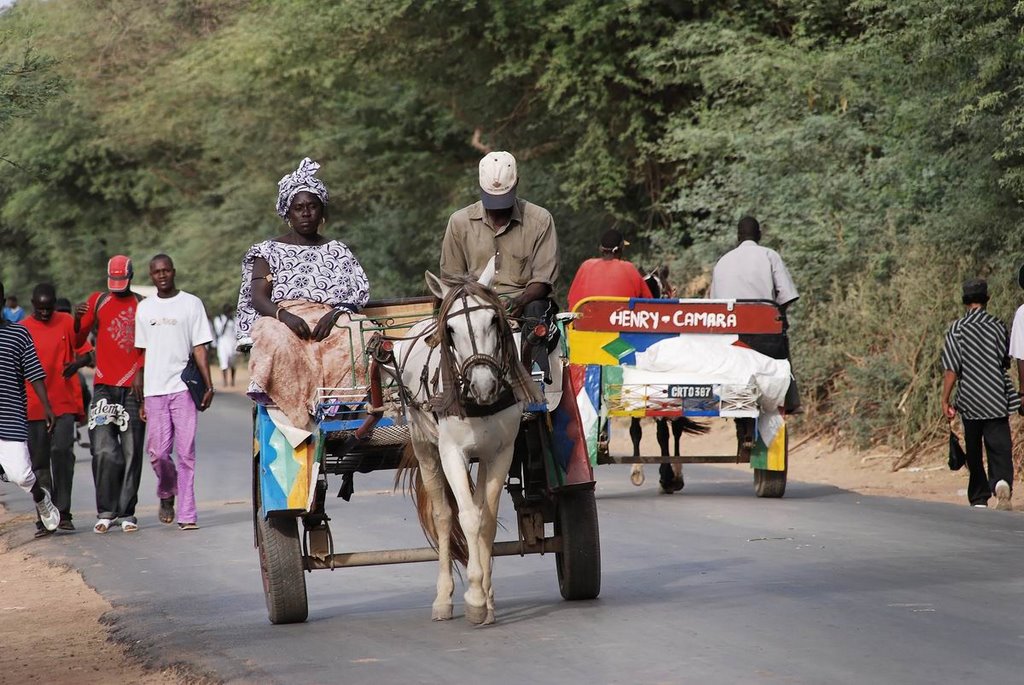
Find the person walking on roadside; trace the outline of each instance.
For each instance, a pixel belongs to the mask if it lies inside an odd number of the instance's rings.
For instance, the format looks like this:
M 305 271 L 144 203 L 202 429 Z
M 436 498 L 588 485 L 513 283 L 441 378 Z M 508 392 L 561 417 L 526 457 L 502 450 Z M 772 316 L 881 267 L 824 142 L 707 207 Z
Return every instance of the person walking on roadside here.
M 1024 394 L 1024 303 L 1017 308 L 1012 324 L 1009 348 L 1009 355 L 1016 360 L 1016 368 L 1018 379 L 1018 389 Z M 1022 265 L 1018 273 L 1018 284 L 1024 290 L 1024 265 Z M 1024 416 L 1024 405 L 1017 411 Z
M 206 345 L 213 340 L 204 305 L 199 298 L 176 287 L 174 264 L 169 256 L 160 253 L 149 262 L 150 276 L 158 294 L 140 303 L 135 322 L 135 345 L 146 354 L 143 370 L 144 414 L 149 430 L 147 450 L 157 478 L 157 494 L 160 499 L 159 520 L 166 524 L 174 523 L 176 502 L 179 530 L 193 530 L 198 528 L 194 493 L 195 441 L 198 413 L 210 407 L 214 392 L 210 376 Z M 181 375 L 192 356 L 207 387 L 198 407 Z M 172 448 L 177 452 L 177 466 L 171 456 Z
M 78 355 L 75 348 L 74 318 L 68 314 L 55 311 L 56 292 L 52 284 L 44 283 L 36 286 L 32 294 L 32 315 L 20 322 L 31 334 L 37 357 L 46 375 L 45 387 L 54 418 L 51 423 L 42 402 L 31 383 L 26 383 L 29 451 L 37 481 L 52 493 L 53 502 L 61 516 L 58 529 L 70 531 L 74 529 L 70 507 L 75 461 L 74 449 L 76 416 L 82 412 L 78 369 L 89 363 L 89 353 Z M 37 537 L 49 535 L 41 520 L 37 520 Z
M 608 229 L 601 236 L 599 248 L 600 257 L 588 259 L 581 264 L 576 273 L 570 286 L 567 301 L 571 311 L 580 300 L 593 296 L 642 298 L 653 298 L 651 290 L 641 274 L 632 263 L 623 259 L 623 249 L 630 244 L 617 229 Z
M 142 356 L 135 346 L 135 313 L 141 297 L 130 290 L 133 273 L 131 260 L 125 255 L 116 255 L 107 262 L 107 293 L 94 293 L 76 308 L 77 344 L 84 344 L 91 333 L 95 333 L 96 363 L 92 401 L 89 407 L 88 423 L 97 506 L 97 520 L 93 527 L 94 533 L 105 534 L 116 519 L 120 519 L 123 532 L 136 532 L 138 528 L 135 512 L 142 466 L 145 427 L 140 412 L 142 397 L 141 383 L 135 384 L 136 376 L 142 365 Z
M 51 500 L 50 492 L 37 479 L 33 470 L 28 445 L 28 434 L 26 382 L 30 384 L 37 394 L 43 410 L 46 427 L 52 429 L 54 418 L 49 402 L 44 381 L 46 374 L 39 362 L 30 333 L 25 327 L 16 325 L 5 319 L 0 319 L 0 470 L 4 481 L 11 482 L 33 496 L 38 516 L 44 529 L 51 532 L 56 530 L 61 518 L 60 513 Z M 4 287 L 0 282 L 0 300 L 4 295 Z
M 230 375 L 230 385 L 234 387 L 236 374 L 235 363 L 237 337 L 234 317 L 235 309 L 232 305 L 225 305 L 221 313 L 213 319 L 213 332 L 219 366 L 222 376 L 224 387 L 228 387 Z
M 3 320 L 13 323 L 20 323 L 27 315 L 24 309 L 18 305 L 17 297 L 11 295 L 6 298 L 5 302 L 5 306 L 2 313 Z
M 976 507 L 986 507 L 993 492 L 997 500 L 996 509 L 1010 510 L 1013 478 L 1012 447 L 1008 415 L 1020 408 L 1020 399 L 1006 372 L 1010 365 L 1008 343 L 1009 335 L 1004 323 L 986 311 L 989 296 L 986 280 L 973 278 L 963 284 L 962 301 L 966 308 L 964 316 L 952 323 L 947 331 L 941 358 L 944 370 L 941 403 L 943 416 L 951 422 L 959 411 L 964 428 L 964 445 L 969 475 L 967 494 L 970 504 Z M 988 466 L 987 476 L 982 454 L 983 444 Z M 957 397 L 951 403 L 951 395 L 955 385 Z

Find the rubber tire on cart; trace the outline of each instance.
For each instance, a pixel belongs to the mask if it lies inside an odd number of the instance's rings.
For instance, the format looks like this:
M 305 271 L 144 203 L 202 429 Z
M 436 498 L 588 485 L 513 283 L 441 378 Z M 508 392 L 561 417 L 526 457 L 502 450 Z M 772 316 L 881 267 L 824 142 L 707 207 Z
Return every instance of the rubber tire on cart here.
M 554 523 L 554 534 L 561 537 L 562 551 L 556 553 L 555 557 L 559 588 L 563 598 L 570 601 L 593 599 L 599 595 L 601 583 L 601 563 L 597 508 L 594 490 L 579 490 L 559 493 L 557 500 L 557 510 Z
M 264 519 L 260 514 L 259 488 L 257 484 L 256 491 L 256 533 L 259 559 L 269 620 L 274 624 L 300 623 L 306 621 L 308 614 L 308 606 L 303 558 L 297 517 L 271 517 Z
M 754 468 L 754 476 L 755 492 L 757 497 L 768 498 L 780 498 L 784 496 L 787 482 L 788 462 L 788 431 L 785 437 L 785 465 L 783 470 L 777 471 Z

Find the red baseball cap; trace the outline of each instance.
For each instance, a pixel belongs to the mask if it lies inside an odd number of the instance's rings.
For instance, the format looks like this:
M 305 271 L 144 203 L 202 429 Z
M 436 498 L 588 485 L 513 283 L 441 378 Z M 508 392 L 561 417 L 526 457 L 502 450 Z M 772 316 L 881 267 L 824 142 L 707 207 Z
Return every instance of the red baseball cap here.
M 129 257 L 122 255 L 116 255 L 108 261 L 107 273 L 108 275 L 107 286 L 109 291 L 116 292 L 121 292 L 128 289 L 133 275 L 133 270 L 132 263 Z

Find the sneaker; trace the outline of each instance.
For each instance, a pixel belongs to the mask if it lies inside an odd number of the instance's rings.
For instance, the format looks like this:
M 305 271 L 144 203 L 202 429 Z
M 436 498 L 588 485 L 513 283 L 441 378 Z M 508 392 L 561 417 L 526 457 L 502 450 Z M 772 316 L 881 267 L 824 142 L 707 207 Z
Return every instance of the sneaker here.
M 95 522 L 93 529 L 94 533 L 101 534 L 107 533 L 110 527 L 113 522 L 112 519 L 100 518 Z
M 49 536 L 54 534 L 54 532 L 47 529 L 43 527 L 38 527 L 34 534 L 34 538 L 38 539 Z
M 51 501 L 50 493 L 43 487 L 44 496 L 42 500 L 36 503 L 37 512 L 44 528 L 48 531 L 55 531 L 60 521 L 60 513 Z
M 1009 484 L 1004 480 L 999 480 L 995 487 L 995 495 L 997 500 L 996 509 L 1006 511 L 1012 510 L 1011 497 L 1011 492 Z
M 69 531 L 74 531 L 75 527 L 71 519 L 62 519 L 58 526 L 58 530 Z

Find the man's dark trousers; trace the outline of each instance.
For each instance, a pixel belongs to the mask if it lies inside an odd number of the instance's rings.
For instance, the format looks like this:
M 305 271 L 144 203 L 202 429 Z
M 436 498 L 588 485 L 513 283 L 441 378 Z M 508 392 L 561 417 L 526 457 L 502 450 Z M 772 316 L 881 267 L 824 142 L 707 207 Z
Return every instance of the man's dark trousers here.
M 92 454 L 92 467 L 95 486 L 98 518 L 134 520 L 144 455 L 145 426 L 140 417 L 140 404 L 126 387 L 95 385 L 90 409 L 90 438 Z
M 546 380 L 550 381 L 549 353 L 553 348 L 553 343 L 557 343 L 558 338 L 554 336 L 554 318 L 558 311 L 558 306 L 551 300 L 546 298 L 539 300 L 535 300 L 526 304 L 523 310 L 523 325 L 525 329 L 524 334 L 538 324 L 542 323 L 546 325 L 549 332 L 548 343 L 541 345 L 541 344 L 530 346 L 529 352 L 531 361 L 537 365 L 544 373 Z M 528 364 L 527 370 L 532 370 Z
M 60 512 L 62 521 L 71 520 L 72 516 L 70 510 L 75 458 L 73 448 L 75 440 L 75 414 L 63 414 L 56 417 L 52 433 L 46 431 L 46 422 L 42 420 L 28 421 L 28 443 L 33 470 L 39 483 L 51 493 L 53 503 Z
M 1008 417 L 989 419 L 963 419 L 966 462 L 969 470 L 968 497 L 971 504 L 986 504 L 994 491 L 995 485 L 999 480 L 1005 480 L 1013 488 L 1012 445 Z M 982 445 L 989 465 L 987 475 L 982 453 Z

